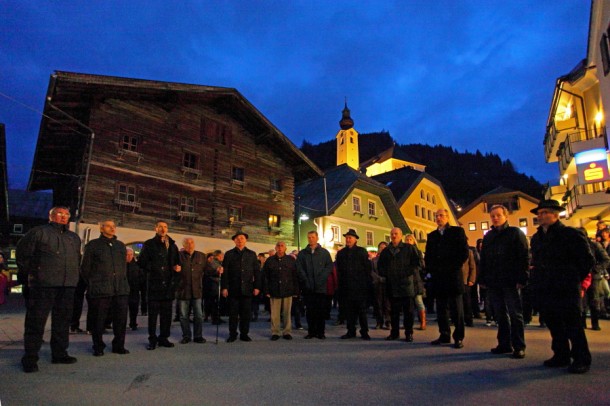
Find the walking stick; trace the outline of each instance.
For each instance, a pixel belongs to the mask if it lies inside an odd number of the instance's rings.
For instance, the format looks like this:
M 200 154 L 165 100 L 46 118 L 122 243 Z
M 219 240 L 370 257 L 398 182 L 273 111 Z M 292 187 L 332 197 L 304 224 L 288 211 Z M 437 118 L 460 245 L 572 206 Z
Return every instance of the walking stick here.
M 221 286 L 220 281 L 219 279 L 218 286 L 217 306 L 216 325 L 216 338 L 215 343 L 217 346 L 218 342 L 219 331 L 220 319 L 220 306 Z

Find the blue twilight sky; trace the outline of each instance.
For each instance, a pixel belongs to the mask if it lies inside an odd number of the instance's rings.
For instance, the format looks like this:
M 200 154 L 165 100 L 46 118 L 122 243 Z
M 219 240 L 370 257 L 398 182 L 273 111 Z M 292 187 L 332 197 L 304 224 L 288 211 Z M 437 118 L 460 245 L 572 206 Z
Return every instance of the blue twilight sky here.
M 299 147 L 304 139 L 314 143 L 334 139 L 346 96 L 357 130 L 362 133 L 386 130 L 400 143 L 444 144 L 462 151 L 494 152 L 513 162 L 518 170 L 545 182 L 559 177 L 556 164 L 545 164 L 542 142 L 556 78 L 569 72 L 586 55 L 590 2 L 586 0 L 496 0 L 250 1 L 84 0 L 80 1 L 6 0 L 0 1 L 0 121 L 6 125 L 9 183 L 12 188 L 26 188 L 38 132 L 49 76 L 57 70 L 236 88 Z

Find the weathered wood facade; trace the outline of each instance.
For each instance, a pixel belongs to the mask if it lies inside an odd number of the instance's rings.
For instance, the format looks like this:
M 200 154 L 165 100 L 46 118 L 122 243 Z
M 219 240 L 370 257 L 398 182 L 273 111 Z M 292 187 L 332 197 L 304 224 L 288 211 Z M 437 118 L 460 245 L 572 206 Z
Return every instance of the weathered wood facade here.
M 30 190 L 53 189 L 55 204 L 69 204 L 77 223 L 93 224 L 105 218 L 112 218 L 123 228 L 152 230 L 157 219 L 167 220 L 174 232 L 228 240 L 237 229 L 250 233 L 250 241 L 271 244 L 281 238 L 292 245 L 294 236 L 294 181 L 320 174 L 319 169 L 237 91 L 233 89 L 60 72 L 52 75 L 45 111 L 49 118 L 43 119 L 29 186 Z

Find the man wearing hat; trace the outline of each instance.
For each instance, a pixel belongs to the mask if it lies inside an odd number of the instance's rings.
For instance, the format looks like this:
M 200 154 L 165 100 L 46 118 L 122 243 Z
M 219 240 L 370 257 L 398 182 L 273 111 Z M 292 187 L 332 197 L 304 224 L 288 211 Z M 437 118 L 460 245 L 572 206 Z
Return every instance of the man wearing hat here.
M 346 307 L 347 333 L 340 338 L 343 339 L 348 339 L 356 337 L 356 318 L 359 318 L 361 339 L 370 340 L 368 332 L 367 309 L 367 299 L 372 287 L 371 273 L 372 269 L 371 263 L 368 257 L 368 253 L 365 248 L 357 246 L 357 241 L 359 237 L 354 229 L 349 229 L 347 233 L 342 235 L 346 238 L 346 246 L 337 253 L 336 257 L 339 291 L 342 298 L 342 305 Z
M 237 324 L 239 319 L 240 340 L 245 341 L 252 341 L 248 334 L 251 317 L 252 297 L 258 295 L 260 291 L 261 282 L 260 273 L 260 265 L 256 253 L 245 246 L 249 235 L 240 231 L 231 237 L 235 244 L 234 248 L 226 252 L 224 258 L 222 265 L 224 271 L 221 276 L 221 287 L 223 297 L 228 298 L 229 312 L 229 336 L 227 340 L 230 343 L 236 341 L 237 337 Z
M 590 250 L 586 235 L 578 230 L 564 225 L 559 219 L 560 212 L 564 210 L 556 200 L 544 200 L 531 212 L 537 215 L 539 226 L 531 241 L 532 269 L 540 282 L 537 286 L 537 292 L 541 305 L 541 312 L 551 333 L 553 357 L 543 362 L 545 367 L 568 367 L 570 373 L 585 373 L 590 369 L 591 357 L 584 329 L 581 323 L 580 306 L 580 289 L 581 283 L 589 273 L 594 264 L 594 258 Z

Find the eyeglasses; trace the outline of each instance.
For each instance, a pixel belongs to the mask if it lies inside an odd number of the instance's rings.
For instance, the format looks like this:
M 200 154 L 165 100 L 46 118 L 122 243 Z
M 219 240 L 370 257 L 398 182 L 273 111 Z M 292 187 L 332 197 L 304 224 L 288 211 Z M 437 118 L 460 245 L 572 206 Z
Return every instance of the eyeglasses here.
M 53 214 L 58 217 L 69 218 L 71 217 L 70 213 L 67 213 L 60 212 Z

